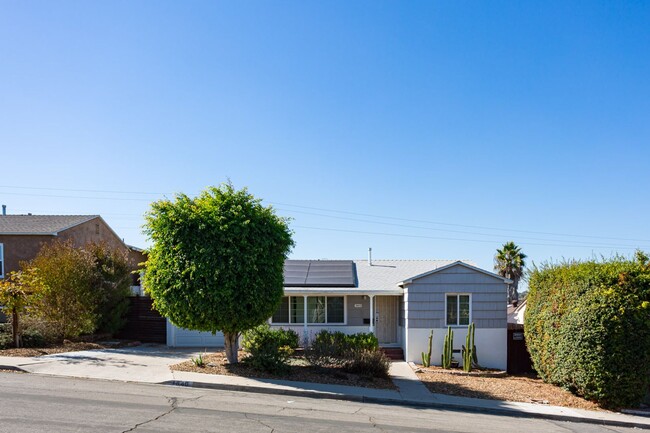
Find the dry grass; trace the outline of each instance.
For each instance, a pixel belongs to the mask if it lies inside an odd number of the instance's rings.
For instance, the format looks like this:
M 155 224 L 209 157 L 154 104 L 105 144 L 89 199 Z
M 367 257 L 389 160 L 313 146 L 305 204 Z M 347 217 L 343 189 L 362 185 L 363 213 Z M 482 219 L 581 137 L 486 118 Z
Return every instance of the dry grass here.
M 240 364 L 229 364 L 223 351 L 207 354 L 203 356 L 205 367 L 198 367 L 190 360 L 170 366 L 171 370 L 209 374 L 228 375 L 253 378 L 272 379 L 331 384 L 383 389 L 396 389 L 390 379 L 371 377 L 350 373 L 335 369 L 318 368 L 310 365 L 301 357 L 292 358 L 287 374 L 276 375 L 256 370 L 245 362 L 246 353 L 242 351 L 239 352 Z
M 0 356 L 21 357 L 34 357 L 69 352 L 90 350 L 114 348 L 137 345 L 140 344 L 136 342 L 122 341 L 100 342 L 75 342 L 65 341 L 64 343 L 40 348 L 13 348 L 0 350 Z
M 456 371 L 445 370 L 439 367 L 422 368 L 415 372 L 431 392 L 465 397 L 545 404 L 591 410 L 602 410 L 594 403 L 576 396 L 567 391 L 556 386 L 544 383 L 541 379 L 531 376 L 488 375 L 488 377 L 481 377 L 480 374 L 466 375 L 460 374 Z

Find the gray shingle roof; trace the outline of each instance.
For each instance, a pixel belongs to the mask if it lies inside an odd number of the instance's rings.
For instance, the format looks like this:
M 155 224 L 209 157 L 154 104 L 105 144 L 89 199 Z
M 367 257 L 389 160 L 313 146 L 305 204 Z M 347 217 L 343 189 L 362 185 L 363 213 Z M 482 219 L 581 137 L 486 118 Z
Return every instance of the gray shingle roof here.
M 402 293 L 402 288 L 398 286 L 399 283 L 408 279 L 457 262 L 456 260 L 373 260 L 371 267 L 366 260 L 354 260 L 358 282 L 357 287 L 352 288 L 348 287 L 285 287 L 285 292 L 291 293 L 304 292 L 325 292 L 330 293 L 334 292 L 347 293 L 384 292 L 391 293 Z M 463 260 L 464 263 L 474 265 L 472 262 Z
M 55 235 L 59 232 L 75 226 L 98 217 L 98 215 L 0 215 L 0 235 Z

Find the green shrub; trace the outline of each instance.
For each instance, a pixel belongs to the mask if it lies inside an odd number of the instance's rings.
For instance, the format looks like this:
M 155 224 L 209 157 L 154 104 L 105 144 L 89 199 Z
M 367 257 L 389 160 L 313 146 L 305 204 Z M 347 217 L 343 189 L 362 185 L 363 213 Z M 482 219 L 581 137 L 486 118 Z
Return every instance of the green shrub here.
M 573 262 L 558 264 L 548 264 L 533 270 L 530 277 L 525 320 L 525 330 L 527 345 L 536 370 L 545 381 L 561 386 L 604 407 L 615 408 L 638 405 L 643 399 L 650 382 L 650 267 L 646 256 L 638 252 L 636 260 L 628 260 L 618 257 L 605 261 Z
M 4 324 L 0 324 L 0 350 L 9 348 L 13 346 L 13 340 L 11 328 L 10 324 L 2 323 Z
M 95 274 L 93 283 L 93 288 L 98 296 L 94 307 L 96 315 L 95 324 L 97 332 L 101 333 L 116 334 L 126 323 L 126 317 L 130 304 L 128 298 L 131 294 L 131 270 L 126 250 L 111 248 L 107 243 L 93 243 L 85 247 L 94 257 Z
M 378 341 L 375 335 L 370 333 L 361 333 L 349 335 L 343 333 L 339 331 L 333 332 L 322 330 L 315 336 L 310 345 L 305 352 L 306 359 L 313 365 L 321 367 L 339 367 L 349 371 L 362 372 L 361 365 L 371 359 L 378 359 L 380 355 L 374 355 L 374 353 L 380 353 Z M 382 367 L 380 365 L 377 370 L 382 371 Z
M 23 331 L 21 336 L 22 340 L 22 346 L 26 348 L 41 348 L 47 345 L 46 339 L 39 330 L 35 329 L 28 329 Z
M 366 349 L 354 352 L 353 357 L 345 368 L 348 371 L 373 377 L 379 377 L 386 378 L 389 376 L 390 360 L 381 350 L 364 350 Z
M 242 348 L 250 355 L 244 360 L 256 369 L 272 373 L 282 373 L 287 371 L 289 358 L 293 355 L 295 349 L 298 345 L 298 334 L 291 330 L 277 329 L 271 329 L 269 325 L 265 323 L 245 332 L 243 335 Z

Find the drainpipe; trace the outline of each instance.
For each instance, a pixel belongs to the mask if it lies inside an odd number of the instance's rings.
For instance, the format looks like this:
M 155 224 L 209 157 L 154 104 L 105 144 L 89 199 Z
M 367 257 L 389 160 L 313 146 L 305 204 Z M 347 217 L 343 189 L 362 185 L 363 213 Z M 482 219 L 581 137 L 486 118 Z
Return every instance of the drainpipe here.
M 308 317 L 307 308 L 307 296 L 305 293 L 304 300 L 304 312 L 303 333 L 303 338 L 306 344 L 309 340 L 308 328 L 307 321 Z
M 370 309 L 370 322 L 369 331 L 370 333 L 374 333 L 375 329 L 374 304 L 374 295 L 369 295 Z

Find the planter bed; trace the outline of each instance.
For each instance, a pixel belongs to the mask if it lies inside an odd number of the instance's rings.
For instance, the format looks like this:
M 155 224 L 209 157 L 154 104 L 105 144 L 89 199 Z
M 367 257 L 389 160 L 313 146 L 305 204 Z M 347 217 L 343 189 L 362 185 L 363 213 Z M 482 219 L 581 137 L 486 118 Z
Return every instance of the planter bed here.
M 591 410 L 602 410 L 594 403 L 574 395 L 570 392 L 556 386 L 545 383 L 534 375 L 511 376 L 499 371 L 489 370 L 477 370 L 468 374 L 459 369 L 446 370 L 439 367 L 433 367 L 425 368 L 417 365 L 416 372 L 417 376 L 431 392 L 456 396 L 521 402 L 545 404 Z
M 0 350 L 0 356 L 23 357 L 37 357 L 47 355 L 69 352 L 115 348 L 136 346 L 140 344 L 138 341 L 116 340 L 92 342 L 71 342 L 66 340 L 65 343 L 49 345 L 47 347 L 33 348 L 12 348 Z
M 198 367 L 190 360 L 170 366 L 171 370 L 210 374 L 229 375 L 253 378 L 285 380 L 329 384 L 353 386 L 382 389 L 396 389 L 391 380 L 386 378 L 370 377 L 347 372 L 334 368 L 321 368 L 310 365 L 303 357 L 297 356 L 292 358 L 287 373 L 278 375 L 256 370 L 245 362 L 246 352 L 239 352 L 239 364 L 229 364 L 223 351 L 203 355 L 205 367 Z

